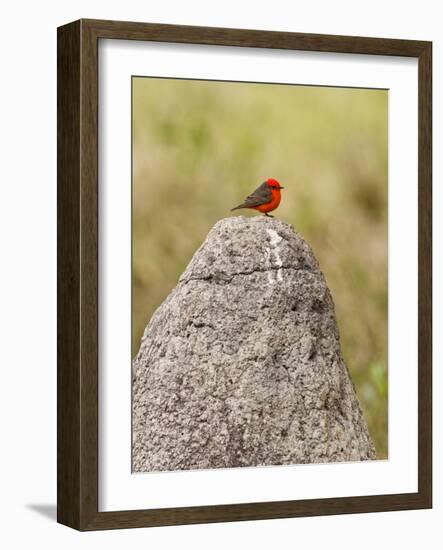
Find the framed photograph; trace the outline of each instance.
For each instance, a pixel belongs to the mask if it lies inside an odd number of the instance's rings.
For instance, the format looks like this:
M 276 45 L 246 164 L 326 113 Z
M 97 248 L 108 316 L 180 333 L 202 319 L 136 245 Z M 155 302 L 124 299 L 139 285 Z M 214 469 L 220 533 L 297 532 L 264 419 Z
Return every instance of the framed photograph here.
M 432 504 L 432 375 L 431 368 L 432 46 L 431 42 L 93 20 L 80 20 L 58 28 L 58 522 L 80 530 L 91 530 L 430 508 Z

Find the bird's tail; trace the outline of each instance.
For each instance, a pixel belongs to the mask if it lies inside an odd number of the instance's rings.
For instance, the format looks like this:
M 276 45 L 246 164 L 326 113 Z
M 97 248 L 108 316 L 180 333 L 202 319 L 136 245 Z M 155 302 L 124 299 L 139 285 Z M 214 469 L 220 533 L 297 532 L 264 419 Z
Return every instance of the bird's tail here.
M 244 205 L 242 204 L 240 205 L 239 205 L 231 209 L 230 211 L 232 211 L 244 208 Z

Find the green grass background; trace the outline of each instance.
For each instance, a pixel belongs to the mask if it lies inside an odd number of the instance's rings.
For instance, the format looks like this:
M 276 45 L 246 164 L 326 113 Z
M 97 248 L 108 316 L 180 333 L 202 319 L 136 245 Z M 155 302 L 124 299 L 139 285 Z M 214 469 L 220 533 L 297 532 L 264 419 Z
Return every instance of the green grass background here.
M 318 259 L 334 298 L 344 356 L 351 374 L 380 458 L 387 458 L 387 255 L 388 91 L 376 90 L 143 78 L 133 78 L 133 355 L 137 353 L 143 331 L 153 312 L 175 286 L 179 277 L 215 222 L 229 215 L 257 215 L 253 211 L 229 212 L 269 176 L 278 179 L 285 188 L 281 206 L 274 214 L 290 223 L 308 240 Z

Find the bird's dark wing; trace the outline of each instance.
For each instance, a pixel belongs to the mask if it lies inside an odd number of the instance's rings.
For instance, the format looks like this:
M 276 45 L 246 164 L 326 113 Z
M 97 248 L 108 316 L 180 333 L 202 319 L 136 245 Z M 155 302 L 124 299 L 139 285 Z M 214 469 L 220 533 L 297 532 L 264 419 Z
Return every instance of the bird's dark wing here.
M 248 208 L 257 206 L 268 203 L 272 200 L 272 192 L 268 184 L 264 182 L 251 194 L 247 197 L 243 203 L 234 209 L 244 208 Z

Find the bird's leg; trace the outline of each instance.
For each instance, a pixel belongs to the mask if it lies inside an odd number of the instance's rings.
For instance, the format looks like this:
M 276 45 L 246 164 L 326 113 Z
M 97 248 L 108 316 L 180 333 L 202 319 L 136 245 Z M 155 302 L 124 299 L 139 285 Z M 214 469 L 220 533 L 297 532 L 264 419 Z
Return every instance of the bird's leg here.
M 265 211 L 265 216 L 273 218 L 271 217 L 275 217 L 271 215 L 266 212 Z

